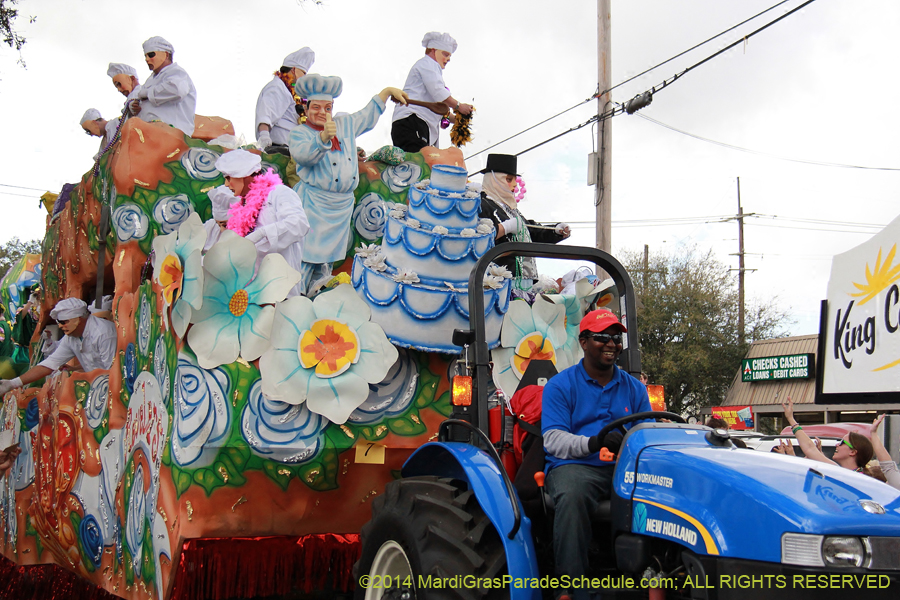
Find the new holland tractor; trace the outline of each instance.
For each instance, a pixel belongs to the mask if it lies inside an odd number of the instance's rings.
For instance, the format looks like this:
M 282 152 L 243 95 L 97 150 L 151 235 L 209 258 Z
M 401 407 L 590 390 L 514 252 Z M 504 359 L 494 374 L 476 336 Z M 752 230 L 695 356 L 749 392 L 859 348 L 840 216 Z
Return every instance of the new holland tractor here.
M 481 294 L 469 294 L 470 331 L 457 331 L 453 341 L 463 347 L 464 374 L 453 381 L 454 414 L 441 425 L 438 439 L 422 446 L 405 462 L 400 475 L 373 501 L 371 521 L 362 528 L 362 556 L 356 567 L 357 599 L 507 598 L 537 600 L 589 587 L 594 597 L 619 598 L 896 598 L 900 585 L 900 492 L 868 476 L 810 460 L 735 448 L 726 431 L 686 423 L 678 414 L 641 412 L 610 423 L 600 434 L 619 428 L 626 434 L 617 457 L 611 499 L 595 517 L 590 577 L 574 581 L 555 577 L 551 545 L 553 506 L 543 489 L 539 509 L 526 516 L 522 501 L 496 451 L 499 440 L 491 438 L 489 424 L 490 352 L 485 340 Z M 628 333 L 618 366 L 633 375 L 641 372 L 634 290 L 628 274 L 614 257 L 595 249 L 532 244 L 507 244 L 488 251 L 471 274 L 472 290 L 492 260 L 510 254 L 595 262 L 615 280 Z

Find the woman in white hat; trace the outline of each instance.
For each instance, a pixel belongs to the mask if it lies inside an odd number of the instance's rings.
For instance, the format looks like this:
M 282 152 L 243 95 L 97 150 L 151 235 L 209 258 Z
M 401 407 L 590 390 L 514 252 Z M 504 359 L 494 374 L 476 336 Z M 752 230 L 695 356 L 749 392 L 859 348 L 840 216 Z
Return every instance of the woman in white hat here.
M 264 255 L 273 252 L 281 254 L 290 266 L 299 272 L 302 264 L 304 251 L 304 240 L 311 227 L 297 193 L 283 184 L 279 176 L 271 170 L 263 173 L 260 155 L 239 148 L 223 154 L 216 162 L 216 168 L 225 175 L 226 185 L 236 198 L 227 213 L 227 228 L 255 243 L 258 254 L 257 267 Z M 288 296 L 301 295 L 304 290 L 298 285 L 289 292 Z
M 315 52 L 307 46 L 286 56 L 279 71 L 275 72 L 273 79 L 265 85 L 258 97 L 255 118 L 255 129 L 257 133 L 257 145 L 263 152 L 278 152 L 285 155 L 289 155 L 288 147 L 290 132 L 298 123 L 299 112 L 292 92 L 294 83 L 308 73 L 315 59 Z

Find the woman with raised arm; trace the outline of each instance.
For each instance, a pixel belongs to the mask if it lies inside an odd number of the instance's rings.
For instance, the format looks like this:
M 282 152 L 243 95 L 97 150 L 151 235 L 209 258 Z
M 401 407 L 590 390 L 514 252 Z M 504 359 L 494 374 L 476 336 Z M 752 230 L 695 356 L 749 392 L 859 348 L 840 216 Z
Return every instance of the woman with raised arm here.
M 878 431 L 886 415 L 882 414 L 877 417 L 872 423 L 870 431 L 870 438 L 873 448 L 875 457 L 878 461 L 887 484 L 897 489 L 900 489 L 900 473 L 897 466 L 886 449 L 882 441 Z
M 865 467 L 872 458 L 874 453 L 872 443 L 866 436 L 855 432 L 849 432 L 844 436 L 836 447 L 832 460 L 825 456 L 794 418 L 793 409 L 793 403 L 789 395 L 786 401 L 782 403 L 786 420 L 791 425 L 793 433 L 806 457 L 817 461 L 836 465 L 868 475 L 875 476 Z

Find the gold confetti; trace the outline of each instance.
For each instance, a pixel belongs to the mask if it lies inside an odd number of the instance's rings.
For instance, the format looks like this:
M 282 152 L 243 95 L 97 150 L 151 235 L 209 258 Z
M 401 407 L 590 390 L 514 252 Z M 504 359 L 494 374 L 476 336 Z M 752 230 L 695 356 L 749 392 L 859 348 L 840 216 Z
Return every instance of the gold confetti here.
M 159 507 L 158 510 L 159 513 L 162 517 L 164 522 L 167 522 L 167 515 L 163 507 Z
M 135 184 L 145 187 L 149 188 L 149 183 L 144 182 L 135 178 L 134 181 Z
M 141 142 L 142 143 L 144 143 L 145 142 L 142 130 L 138 128 L 133 129 L 135 130 L 135 131 L 138 135 Z
M 245 496 L 241 496 L 235 503 L 231 508 L 232 512 L 235 512 L 235 508 L 240 505 L 247 502 L 247 500 Z
M 243 358 L 239 356 L 236 361 L 237 362 L 243 366 L 250 369 L 250 365 L 248 361 L 247 361 Z
M 218 469 L 218 473 L 222 478 L 224 483 L 227 483 L 229 479 L 228 473 L 225 467 L 221 465 L 220 465 Z
M 215 186 L 207 186 L 209 187 L 201 188 L 200 192 L 202 193 L 206 193 L 213 189 L 215 189 Z
M 385 433 L 386 429 L 387 431 L 387 426 L 383 425 L 381 425 L 377 427 L 376 426 L 375 433 L 376 436 L 380 436 Z
M 353 433 L 347 426 L 342 424 L 340 428 L 345 435 L 349 438 L 354 439 L 355 437 Z
M 197 126 L 198 129 L 203 127 L 205 125 L 202 123 Z
M 118 266 L 121 267 L 122 265 L 123 260 L 125 256 L 125 249 L 121 250 L 118 261 Z
M 417 414 L 412 414 L 411 413 L 410 418 L 413 422 L 417 424 L 421 424 L 421 422 Z
M 191 502 L 189 501 L 190 500 L 186 501 L 186 506 L 188 518 L 189 521 L 192 521 L 193 509 Z
M 307 483 L 312 484 L 315 479 L 319 475 L 320 471 L 319 469 L 312 469 L 307 475 L 306 479 Z
M 438 433 L 437 432 L 428 438 L 428 440 L 429 442 L 434 440 L 437 439 L 438 435 Z
M 175 149 L 174 151 L 167 155 L 167 158 L 171 158 L 175 156 L 179 153 L 180 153 L 180 149 Z
M 282 468 L 278 469 L 277 473 L 280 475 L 285 476 L 291 476 L 293 472 L 288 469 Z

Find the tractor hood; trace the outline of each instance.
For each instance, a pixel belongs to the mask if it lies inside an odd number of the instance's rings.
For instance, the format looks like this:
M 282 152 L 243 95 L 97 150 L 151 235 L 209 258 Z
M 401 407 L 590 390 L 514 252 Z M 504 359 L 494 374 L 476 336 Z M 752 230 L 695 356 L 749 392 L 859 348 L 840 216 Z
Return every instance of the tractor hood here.
M 648 424 L 635 427 L 627 437 L 617 466 L 614 485 L 618 497 L 632 502 L 632 532 L 676 540 L 700 553 L 778 562 L 781 557 L 781 536 L 787 532 L 829 535 L 900 537 L 900 491 L 870 477 L 836 466 L 806 459 L 718 445 L 707 428 L 668 424 Z

